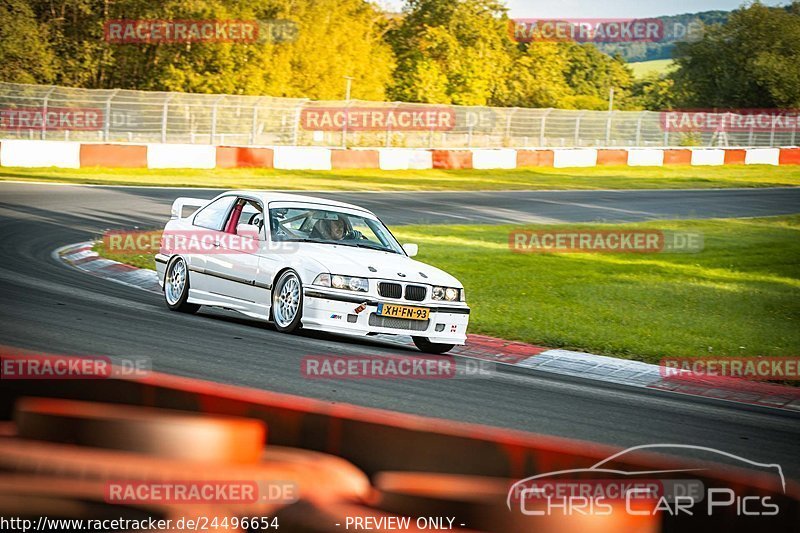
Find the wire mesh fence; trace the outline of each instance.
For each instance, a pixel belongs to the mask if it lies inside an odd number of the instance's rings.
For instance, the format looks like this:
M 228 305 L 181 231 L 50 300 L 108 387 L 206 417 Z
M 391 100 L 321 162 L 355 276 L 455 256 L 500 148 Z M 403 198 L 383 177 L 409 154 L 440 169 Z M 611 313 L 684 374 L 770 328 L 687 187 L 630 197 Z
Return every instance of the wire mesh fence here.
M 646 111 L 605 111 L 511 108 L 377 102 L 356 100 L 324 102 L 290 98 L 117 90 L 98 90 L 6 83 L 0 82 L 0 138 L 146 143 L 176 143 L 267 146 L 280 145 L 351 147 L 479 148 L 524 147 L 775 146 L 795 146 L 799 139 L 796 115 L 784 121 L 733 121 L 740 114 L 715 112 L 714 127 L 709 127 L 708 112 L 704 124 L 670 125 L 665 113 Z M 738 127 L 719 127 L 720 122 L 730 124 L 736 123 Z

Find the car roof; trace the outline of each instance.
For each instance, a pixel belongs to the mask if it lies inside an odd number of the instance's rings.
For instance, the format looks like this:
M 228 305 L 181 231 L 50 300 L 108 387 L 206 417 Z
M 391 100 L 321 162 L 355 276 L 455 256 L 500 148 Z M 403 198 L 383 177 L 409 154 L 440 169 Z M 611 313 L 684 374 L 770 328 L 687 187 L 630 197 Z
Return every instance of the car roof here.
M 225 195 L 234 194 L 254 197 L 260 200 L 265 204 L 279 201 L 284 202 L 298 202 L 318 204 L 330 206 L 349 208 L 367 212 L 367 213 L 374 214 L 367 209 L 356 205 L 323 198 L 305 195 L 253 190 L 233 190 L 222 193 Z

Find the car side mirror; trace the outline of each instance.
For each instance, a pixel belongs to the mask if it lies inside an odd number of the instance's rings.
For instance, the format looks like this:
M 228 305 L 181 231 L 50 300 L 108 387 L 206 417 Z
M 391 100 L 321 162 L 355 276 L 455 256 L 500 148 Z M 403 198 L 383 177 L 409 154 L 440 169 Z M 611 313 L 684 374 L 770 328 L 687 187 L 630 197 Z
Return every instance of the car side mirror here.
M 418 245 L 413 243 L 407 243 L 402 246 L 403 249 L 409 257 L 413 257 L 417 255 L 418 253 Z
M 257 240 L 262 240 L 262 238 L 259 226 L 255 225 L 247 224 L 238 224 L 236 230 L 238 236 L 251 238 Z

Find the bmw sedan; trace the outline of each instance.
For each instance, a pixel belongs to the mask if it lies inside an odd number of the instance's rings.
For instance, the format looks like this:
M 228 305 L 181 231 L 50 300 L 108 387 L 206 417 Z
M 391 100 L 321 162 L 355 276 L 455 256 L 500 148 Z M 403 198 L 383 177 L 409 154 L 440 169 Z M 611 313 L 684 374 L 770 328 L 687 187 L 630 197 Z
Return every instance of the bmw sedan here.
M 352 335 L 410 335 L 420 351 L 441 354 L 465 342 L 470 309 L 465 302 L 464 288 L 458 280 L 442 270 L 412 259 L 417 253 L 417 244 L 401 245 L 375 214 L 359 206 L 307 196 L 255 191 L 228 191 L 210 201 L 179 197 L 172 205 L 172 217 L 165 227 L 155 264 L 168 308 L 176 311 L 195 312 L 203 305 L 222 307 L 273 323 L 280 332 L 290 333 L 300 328 Z

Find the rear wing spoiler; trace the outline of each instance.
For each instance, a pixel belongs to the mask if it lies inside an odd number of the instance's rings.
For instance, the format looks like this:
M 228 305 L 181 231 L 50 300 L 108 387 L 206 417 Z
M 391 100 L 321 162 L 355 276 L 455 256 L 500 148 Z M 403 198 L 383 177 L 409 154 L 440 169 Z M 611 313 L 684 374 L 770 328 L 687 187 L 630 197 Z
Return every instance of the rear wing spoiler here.
M 188 206 L 191 207 L 201 208 L 211 202 L 208 200 L 185 197 L 178 197 L 173 203 L 171 209 L 171 218 L 175 219 L 182 218 L 183 209 Z

